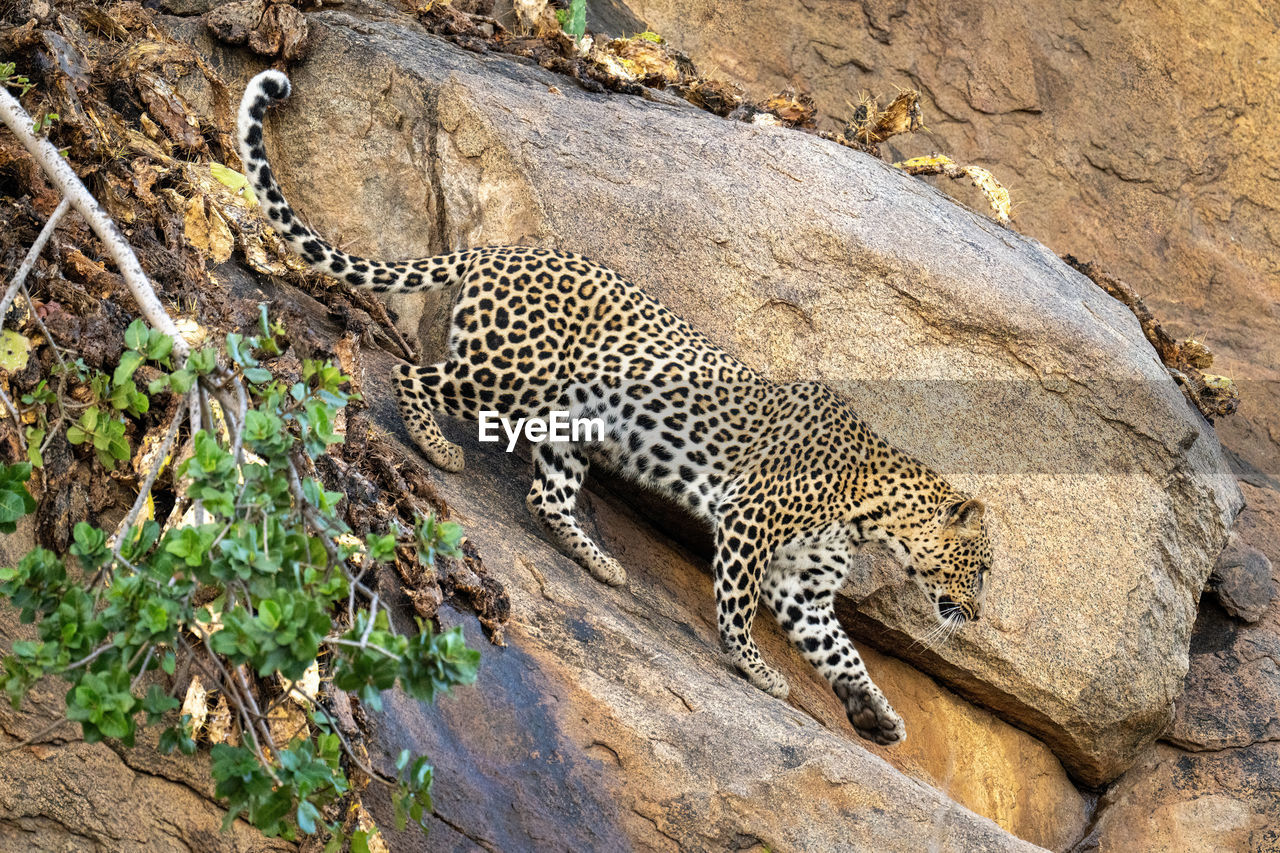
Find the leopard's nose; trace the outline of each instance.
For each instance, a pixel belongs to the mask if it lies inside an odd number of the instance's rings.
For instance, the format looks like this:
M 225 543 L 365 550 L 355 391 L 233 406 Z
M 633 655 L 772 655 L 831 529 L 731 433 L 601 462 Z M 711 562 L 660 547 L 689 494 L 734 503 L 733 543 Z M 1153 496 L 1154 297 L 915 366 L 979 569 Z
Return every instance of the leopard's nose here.
M 948 596 L 944 595 L 938 599 L 939 614 L 945 620 L 957 619 L 962 623 L 969 620 L 970 616 L 963 607 Z

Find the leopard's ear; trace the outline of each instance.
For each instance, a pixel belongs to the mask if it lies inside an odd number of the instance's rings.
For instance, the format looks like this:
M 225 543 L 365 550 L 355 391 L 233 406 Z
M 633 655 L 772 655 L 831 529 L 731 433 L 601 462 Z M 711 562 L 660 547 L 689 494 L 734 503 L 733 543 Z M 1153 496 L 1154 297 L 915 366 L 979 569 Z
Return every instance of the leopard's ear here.
M 944 505 L 939 512 L 940 521 L 945 529 L 965 538 L 972 538 L 978 536 L 982 529 L 982 522 L 985 512 L 985 505 L 980 500 L 971 498 L 965 500 Z

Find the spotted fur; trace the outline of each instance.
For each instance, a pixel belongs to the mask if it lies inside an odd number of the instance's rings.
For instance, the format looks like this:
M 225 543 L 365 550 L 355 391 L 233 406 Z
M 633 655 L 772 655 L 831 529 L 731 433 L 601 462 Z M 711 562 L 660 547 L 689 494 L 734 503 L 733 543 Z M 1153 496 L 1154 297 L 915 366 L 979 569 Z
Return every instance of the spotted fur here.
M 588 536 L 575 517 L 576 498 L 593 461 L 661 492 L 715 528 L 714 586 L 721 643 L 752 684 L 779 698 L 789 691 L 784 677 L 763 661 L 750 629 L 762 599 L 806 658 L 829 680 L 860 735 L 885 744 L 905 738 L 902 722 L 873 682 L 834 613 L 834 597 L 851 569 L 850 553 L 867 541 L 884 541 L 932 600 L 941 627 L 952 629 L 977 618 L 991 558 L 981 503 L 955 491 L 924 465 L 878 438 L 831 390 L 815 382 L 775 385 L 738 362 L 637 287 L 577 254 L 522 247 L 483 247 L 425 259 L 386 263 L 352 256 L 333 247 L 300 221 L 282 196 L 264 152 L 262 121 L 266 108 L 291 92 L 285 75 L 269 70 L 251 80 L 240 107 L 240 155 L 266 215 L 291 248 L 316 269 L 351 285 L 383 293 L 437 290 L 459 283 L 445 362 L 424 367 L 402 364 L 396 377 L 402 411 L 410 433 L 430 461 L 449 472 L 463 468 L 463 451 L 441 435 L 434 414 L 476 420 L 484 409 L 512 418 L 546 417 L 553 409 L 603 419 L 607 428 L 602 442 L 536 444 L 528 508 L 559 545 L 602 582 L 621 586 L 626 571 Z

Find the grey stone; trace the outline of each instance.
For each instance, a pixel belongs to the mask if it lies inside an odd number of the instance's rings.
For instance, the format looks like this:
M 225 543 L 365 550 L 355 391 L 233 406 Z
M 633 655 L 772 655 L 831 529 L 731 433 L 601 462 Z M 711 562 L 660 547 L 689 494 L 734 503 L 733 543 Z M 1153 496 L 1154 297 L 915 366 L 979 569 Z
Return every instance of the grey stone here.
M 1240 541 L 1233 535 L 1217 561 L 1210 579 L 1210 587 L 1225 610 L 1234 617 L 1245 622 L 1258 622 L 1276 595 L 1276 586 L 1272 576 L 1272 564 L 1266 555 L 1258 549 Z

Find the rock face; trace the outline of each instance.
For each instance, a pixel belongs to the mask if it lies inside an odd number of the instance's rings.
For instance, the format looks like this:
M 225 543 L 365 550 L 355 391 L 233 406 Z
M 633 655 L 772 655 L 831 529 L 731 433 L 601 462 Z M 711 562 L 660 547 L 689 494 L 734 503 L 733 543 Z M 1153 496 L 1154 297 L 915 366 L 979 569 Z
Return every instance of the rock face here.
M 527 461 L 482 449 L 472 432 L 455 424 L 446 431 L 468 451 L 468 471 L 443 485 L 453 512 L 511 597 L 513 617 L 503 650 L 488 646 L 470 614 L 444 615 L 468 627 L 468 642 L 484 654 L 479 682 L 429 707 L 394 694 L 373 721 L 386 756 L 410 743 L 430 756 L 436 768 L 436 817 L 428 840 L 413 832 L 387 837 L 393 850 L 535 849 L 716 851 L 729 849 L 839 851 L 865 847 L 890 850 L 1037 850 L 957 803 L 994 807 L 1006 828 L 1061 848 L 1084 828 L 1084 805 L 1055 758 L 1030 736 L 973 709 L 930 722 L 965 705 L 901 663 L 872 659 L 873 674 L 913 691 L 898 706 L 929 756 L 918 763 L 891 750 L 867 749 L 854 734 L 830 688 L 794 653 L 778 627 L 761 620 L 756 630 L 766 656 L 782 666 L 793 687 L 790 703 L 776 701 L 748 685 L 719 654 L 711 582 L 704 565 L 617 502 L 590 496 L 583 516 L 592 531 L 630 567 L 626 589 L 606 588 L 550 546 L 531 523 L 522 503 Z M 943 793 L 894 769 L 885 758 L 927 780 L 950 767 L 953 790 Z M 370 363 L 366 388 L 379 389 L 378 365 Z M 1025 780 L 1009 770 L 1024 766 L 1040 772 Z M 384 804 L 373 813 L 389 826 L 391 810 Z
M 1280 843 L 1280 743 L 1259 744 L 1249 749 L 1190 755 L 1161 743 L 1121 778 L 1099 803 L 1100 818 L 1089 838 L 1077 848 L 1077 853 L 1121 853 L 1125 851 L 1211 851 L 1215 853 L 1275 850 Z
M 1079 838 L 1089 817 L 1089 802 L 1072 786 L 1059 762 L 1044 745 L 984 710 L 974 707 L 902 661 L 864 649 L 862 653 L 877 683 L 893 700 L 911 733 L 906 743 L 894 748 L 873 747 L 874 751 L 913 777 L 928 782 L 955 801 L 994 820 L 1015 835 L 1049 849 L 1064 850 Z M 840 708 L 829 714 L 825 694 L 819 707 L 804 706 L 827 725 L 838 727 Z
M 1184 695 L 1179 699 L 1174 720 L 1165 738 L 1172 743 L 1189 751 L 1231 750 L 1247 748 L 1254 744 L 1280 741 L 1280 602 L 1272 601 L 1252 624 L 1243 624 L 1224 609 L 1204 601 L 1191 643 L 1191 666 Z M 1273 531 L 1280 531 L 1280 502 L 1273 492 L 1247 487 L 1253 516 L 1270 520 Z M 1267 585 L 1280 582 L 1270 564 Z M 1252 538 L 1260 533 L 1256 528 L 1243 530 L 1242 535 Z M 1271 548 L 1278 537 L 1274 534 L 1261 542 Z
M 1257 548 L 1243 543 L 1239 537 L 1232 535 L 1227 546 L 1219 557 L 1211 577 L 1213 591 L 1224 609 L 1232 616 L 1247 622 L 1255 622 L 1259 620 L 1276 595 L 1276 587 L 1272 577 L 1272 564 L 1266 555 Z
M 1192 663 L 1183 696 L 1179 699 L 1174 720 L 1165 736 L 1170 742 L 1193 751 L 1238 748 L 1262 741 L 1280 741 L 1280 625 L 1280 613 L 1270 612 L 1270 617 L 1256 626 L 1241 625 L 1220 609 L 1206 602 L 1198 619 L 1191 647 Z
M 922 597 L 898 575 L 887 587 L 872 570 L 852 591 L 866 620 L 862 633 L 1044 740 L 1080 780 L 1093 784 L 1115 777 L 1164 726 L 1186 669 L 1185 651 L 1199 593 L 1241 502 L 1212 432 L 1181 400 L 1128 312 L 1035 243 L 952 204 L 935 190 L 864 156 L 800 133 L 728 123 L 685 107 L 588 94 L 508 59 L 470 56 L 419 33 L 409 21 L 325 10 L 309 17 L 319 36 L 311 60 L 293 70 L 296 100 L 269 121 L 268 141 L 287 192 L 313 224 L 349 248 L 381 256 L 402 256 L 486 243 L 521 242 L 565 247 L 586 253 L 641 284 L 724 347 L 775 379 L 823 379 L 842 392 L 880 433 L 988 501 L 998 552 L 985 618 L 942 649 L 912 652 L 908 645 L 931 628 Z
M 1190 673 L 1165 738 L 1117 781 L 1099 802 L 1099 814 L 1089 835 L 1076 851 L 1178 850 L 1269 851 L 1280 845 L 1280 724 L 1280 605 L 1273 601 L 1253 624 L 1244 624 L 1206 598 L 1192 636 Z M 1273 552 L 1280 543 L 1280 503 L 1276 490 L 1242 483 L 1250 508 L 1238 531 L 1238 541 L 1223 556 L 1255 550 L 1246 541 Z M 1277 582 L 1271 566 L 1268 583 Z
M 1236 378 L 1246 396 L 1245 417 L 1225 420 L 1219 427 L 1225 443 L 1274 476 L 1280 456 L 1280 299 L 1274 277 L 1280 262 L 1280 230 L 1275 226 L 1277 161 L 1269 121 L 1280 109 L 1280 12 L 1275 4 L 1209 0 L 1189 6 L 1119 6 L 1106 0 L 997 0 L 981 3 L 816 0 L 799 4 L 714 3 L 709 0 L 629 0 L 632 11 L 701 66 L 747 86 L 757 98 L 791 85 L 811 93 L 831 130 L 864 90 L 890 96 L 897 85 L 921 90 L 928 133 L 894 138 L 887 154 L 898 159 L 939 151 L 988 168 L 1014 192 L 1016 228 L 1060 252 L 1094 259 L 1135 287 L 1173 332 L 1204 339 L 1219 357 L 1213 371 Z M 983 210 L 977 193 L 953 180 L 938 184 Z
M 1224 554 L 1213 586 L 1225 612 L 1205 597 L 1193 637 L 1190 672 L 1167 738 L 1186 752 L 1164 745 L 1143 758 L 1102 801 L 1098 829 L 1087 850 L 1274 849 L 1280 819 L 1275 768 L 1276 710 L 1280 701 L 1280 618 L 1272 598 L 1280 547 L 1280 297 L 1273 275 L 1280 261 L 1280 232 L 1275 227 L 1275 141 L 1263 129 L 1279 107 L 1280 14 L 1275 6 L 1211 0 L 1192 6 L 1131 8 L 1092 0 L 1066 4 L 1036 0 L 976 4 L 862 2 L 859 9 L 831 2 L 762 5 L 632 0 L 630 8 L 700 64 L 748 86 L 757 97 L 790 84 L 812 93 L 822 114 L 838 118 L 863 89 L 883 95 L 896 84 L 921 89 L 929 135 L 895 137 L 888 156 L 905 157 L 937 151 L 988 167 L 1014 191 L 1017 228 L 1063 253 L 1093 258 L 1134 286 L 1173 334 L 1205 341 L 1218 357 L 1212 370 L 1233 377 L 1243 392 L 1240 413 L 1216 425 L 1240 475 L 1249 506 L 1239 519 L 1237 546 Z M 938 185 L 981 208 L 971 190 L 949 181 Z
M 931 626 L 917 593 L 895 569 L 869 555 L 840 615 L 864 637 L 919 667 L 870 651 L 869 668 L 908 723 L 908 743 L 883 750 L 856 739 L 831 693 L 766 618 L 756 627 L 765 654 L 793 683 L 787 704 L 749 688 L 717 652 L 709 580 L 685 520 L 646 521 L 617 483 L 594 482 L 583 518 L 632 573 L 627 589 L 605 589 L 548 546 L 523 511 L 526 462 L 477 445 L 471 425 L 445 426 L 470 454 L 467 473 L 438 480 L 455 513 L 511 595 L 514 615 L 505 650 L 486 647 L 480 683 L 428 708 L 394 694 L 376 723 L 382 763 L 409 744 L 435 759 L 439 782 L 432 837 L 392 836 L 392 849 L 584 849 L 1025 850 L 1270 849 L 1280 842 L 1275 715 L 1280 610 L 1274 602 L 1246 627 L 1209 605 L 1196 621 L 1187 691 L 1176 704 L 1197 597 L 1241 502 L 1213 436 L 1182 402 L 1127 313 L 1033 242 L 951 205 L 938 193 L 871 160 L 796 133 L 724 123 L 679 105 L 583 94 L 567 82 L 507 59 L 466 54 L 423 35 L 398 9 L 360 0 L 315 15 L 316 54 L 293 72 L 297 100 L 272 118 L 268 141 L 294 202 L 344 247 L 390 257 L 489 242 L 530 242 L 585 251 L 641 283 L 731 351 L 776 379 L 819 378 L 840 389 L 880 431 L 990 502 L 999 552 L 986 618 L 943 649 L 911 648 Z M 1126 11 L 1081 15 L 1100 24 L 1067 39 L 1024 6 L 968 16 L 866 0 L 857 33 L 813 35 L 813 52 L 833 68 L 859 67 L 873 51 L 925 57 L 913 67 L 930 80 L 965 80 L 930 92 L 956 153 L 1008 117 L 1011 146 L 1040 151 L 1028 129 L 1058 92 L 1075 92 L 1079 54 L 1121 47 L 1138 54 L 1151 39 L 1115 40 Z M 203 764 L 81 744 L 71 735 L 0 756 L 0 848 L 282 850 L 239 823 L 222 835 Z M 1158 154 L 1099 141 L 1083 155 L 1101 189 L 1126 184 L 1122 210 L 1150 213 L 1116 225 L 1131 243 L 1200 254 L 1188 270 L 1221 268 L 1212 234 L 1258 204 L 1245 175 L 1209 164 L 1189 185 L 1169 188 Z M 1251 483 L 1247 543 L 1276 556 L 1277 492 L 1263 470 Z M 30 735 L 58 708 L 58 685 L 49 685 L 22 716 L 0 707 L 0 746 Z M 1188 89 L 1203 92 L 1224 25 L 1186 16 L 1200 31 Z M 242 82 L 251 74 L 243 56 L 209 44 L 198 21 L 165 21 Z M 1253 312 L 1230 357 L 1249 365 L 1248 337 L 1269 304 L 1234 272 L 1222 281 Z M 382 425 L 398 425 L 385 362 L 371 355 L 364 380 Z M 396 304 L 430 350 L 439 347 L 441 299 Z M 1038 220 L 1041 236 L 1084 234 L 1119 273 L 1096 229 L 1058 213 Z M 1058 759 L 1080 780 L 1097 783 L 1120 774 L 1083 842 L 1089 808 Z M 718 13 L 686 6 L 678 28 L 636 3 L 658 30 L 697 32 Z M 1243 461 L 1265 470 L 1265 418 L 1240 433 Z M 1258 139 L 1248 112 L 1225 107 L 1238 141 Z M 752 47 L 761 66 L 780 42 L 775 31 Z M 1034 46 L 1047 39 L 1059 64 L 1047 75 Z M 1163 109 L 1176 94 L 1157 75 L 1149 89 Z M 1095 109 L 1090 118 L 1111 134 L 1126 120 Z M 469 614 L 444 613 L 468 627 L 472 645 L 485 646 Z M 1184 208 L 1198 227 L 1158 227 Z M 1138 121 L 1182 121 L 1138 104 Z M 1197 149 L 1179 137 L 1176 162 L 1194 161 Z M 1231 198 L 1218 209 L 1208 173 Z M 1144 747 L 1174 714 L 1165 743 Z M 200 11 L 214 4 L 200 0 L 163 7 Z M 611 20 L 629 20 L 620 2 L 608 3 Z M 1035 156 L 1037 170 L 1070 168 Z M 1093 97 L 1129 96 L 1116 84 Z M 745 50 L 730 70 L 751 68 Z M 372 803 L 388 825 L 390 804 Z M 993 119 L 964 122 L 966 109 Z
M 392 837 L 392 849 L 644 849 L 758 849 L 844 850 L 865 845 L 889 850 L 948 849 L 1028 849 L 975 812 L 1022 840 L 1063 851 L 1084 832 L 1088 808 L 1055 756 L 1038 740 L 968 703 L 902 662 L 867 651 L 866 659 L 879 683 L 899 697 L 899 711 L 915 735 L 904 747 L 880 748 L 856 738 L 830 688 L 794 651 L 775 623 L 760 619 L 755 630 L 766 654 L 781 665 L 793 687 L 788 704 L 746 687 L 719 652 L 707 565 L 603 488 L 589 491 L 581 516 L 606 546 L 635 565 L 625 591 L 604 587 L 545 542 L 522 505 L 529 464 L 523 445 L 517 454 L 492 453 L 467 425 L 453 423 L 446 429 L 467 451 L 467 471 L 444 482 L 452 509 L 493 574 L 500 571 L 514 614 L 502 650 L 486 643 L 472 616 L 448 611 L 444 622 L 464 624 L 484 660 L 478 684 L 428 708 L 397 694 L 387 698 L 387 713 L 369 716 L 383 755 L 393 757 L 408 743 L 430 756 L 437 769 L 436 818 L 427 843 L 414 831 Z M 375 405 L 374 418 L 390 429 L 401 429 L 388 381 L 395 364 L 382 351 L 366 350 L 359 384 Z M 322 337 L 338 337 L 322 307 L 294 291 L 282 289 L 236 295 L 271 302 Z M 391 826 L 391 809 L 374 786 L 367 794 L 384 826 Z M 426 466 L 415 450 L 404 449 L 403 466 Z M 388 574 L 378 586 L 394 594 L 400 580 Z M 402 595 L 396 613 L 412 611 Z

